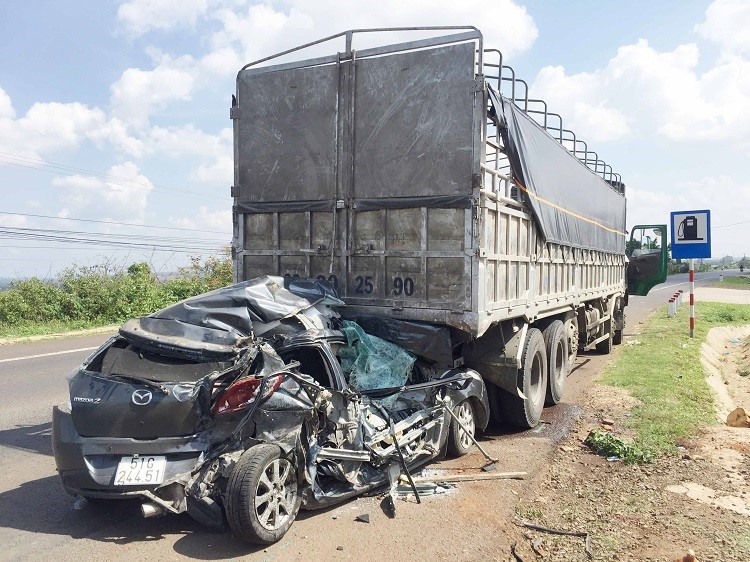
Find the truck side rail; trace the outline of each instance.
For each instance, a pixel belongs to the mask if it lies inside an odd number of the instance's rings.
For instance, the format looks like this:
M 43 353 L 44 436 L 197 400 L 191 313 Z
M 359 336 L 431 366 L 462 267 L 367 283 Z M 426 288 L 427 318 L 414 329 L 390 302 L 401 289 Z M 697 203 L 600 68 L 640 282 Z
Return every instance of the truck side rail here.
M 484 77 L 488 82 L 493 81 L 498 92 L 503 95 L 530 116 L 545 130 L 572 154 L 609 184 L 617 193 L 624 194 L 624 185 L 620 174 L 614 172 L 613 168 L 598 156 L 598 154 L 589 148 L 586 142 L 578 138 L 574 132 L 564 127 L 562 116 L 549 110 L 545 100 L 530 98 L 528 82 L 517 77 L 513 68 L 503 63 L 503 54 L 497 49 L 485 49 L 485 56 L 493 58 L 493 63 L 487 60 L 483 63 Z M 500 144 L 492 123 L 488 123 L 488 143 Z M 496 171 L 508 166 L 507 161 L 495 166 Z M 495 157 L 498 152 L 488 150 L 488 155 Z M 494 62 L 495 56 L 498 62 Z

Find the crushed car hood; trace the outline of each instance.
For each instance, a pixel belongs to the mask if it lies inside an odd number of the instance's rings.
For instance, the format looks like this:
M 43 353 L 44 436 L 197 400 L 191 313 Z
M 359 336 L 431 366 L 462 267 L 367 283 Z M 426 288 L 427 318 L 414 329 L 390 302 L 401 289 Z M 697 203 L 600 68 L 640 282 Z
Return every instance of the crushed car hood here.
M 340 306 L 344 304 L 329 285 L 316 280 L 265 276 L 226 287 L 185 300 L 145 317 L 128 320 L 120 329 L 120 335 L 137 346 L 153 352 L 169 356 L 202 360 L 211 359 L 227 359 L 235 355 L 242 340 L 275 329 L 291 328 L 295 330 L 326 327 L 324 321 L 316 321 L 316 317 L 327 314 L 327 307 L 314 308 L 316 304 Z

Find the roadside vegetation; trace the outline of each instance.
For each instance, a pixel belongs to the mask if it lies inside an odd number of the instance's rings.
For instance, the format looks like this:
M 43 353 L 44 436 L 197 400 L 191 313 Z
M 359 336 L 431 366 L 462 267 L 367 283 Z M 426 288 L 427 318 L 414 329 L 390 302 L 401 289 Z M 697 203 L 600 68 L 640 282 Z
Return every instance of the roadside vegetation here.
M 739 276 L 729 276 L 725 277 L 723 281 L 714 283 L 708 286 L 717 287 L 737 289 L 743 289 L 750 290 L 750 276 L 741 275 Z
M 0 292 L 0 338 L 53 333 L 102 326 L 121 322 L 132 317 L 146 315 L 178 301 L 232 283 L 231 259 L 221 256 L 201 260 L 195 257 L 189 266 L 180 269 L 174 277 L 160 282 L 147 263 L 135 263 L 126 268 L 115 269 L 107 265 L 88 267 L 73 267 L 66 270 L 54 282 L 33 278 L 14 283 L 9 289 Z
M 669 318 L 662 307 L 646 321 L 641 334 L 626 341 L 623 351 L 604 373 L 600 382 L 626 389 L 642 403 L 632 410 L 628 425 L 634 436 L 632 445 L 643 460 L 633 457 L 633 462 L 639 462 L 663 454 L 675 453 L 680 443 L 695 433 L 698 428 L 713 424 L 715 419 L 713 398 L 705 379 L 705 373 L 700 361 L 700 349 L 711 327 L 750 323 L 750 305 L 741 305 L 701 302 L 696 304 L 696 338 L 689 338 L 689 307 L 683 306 L 674 318 Z

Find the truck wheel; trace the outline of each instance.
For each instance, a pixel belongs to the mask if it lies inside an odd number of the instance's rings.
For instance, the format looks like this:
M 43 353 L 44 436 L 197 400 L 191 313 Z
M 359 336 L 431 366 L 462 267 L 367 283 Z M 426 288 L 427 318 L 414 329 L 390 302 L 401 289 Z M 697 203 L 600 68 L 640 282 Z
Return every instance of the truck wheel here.
M 563 324 L 568 345 L 568 353 L 569 351 L 568 359 L 569 373 L 572 368 L 576 360 L 579 347 L 579 338 L 578 325 L 575 316 L 571 316 L 566 318 Z
M 563 397 L 566 380 L 570 370 L 569 358 L 568 341 L 563 323 L 559 320 L 554 320 L 543 332 L 547 355 L 548 375 L 548 385 L 545 403 L 547 405 L 554 405 L 560 403 Z
M 604 333 L 608 334 L 608 338 L 596 344 L 596 351 L 601 354 L 607 354 L 611 353 L 612 349 L 613 341 L 613 325 L 612 318 L 604 323 L 603 327 L 605 331 Z
M 301 499 L 298 489 L 297 474 L 294 465 L 288 459 L 281 457 L 280 447 L 268 444 L 261 444 L 250 448 L 244 452 L 236 464 L 230 476 L 224 500 L 227 519 L 233 532 L 245 541 L 257 544 L 272 544 L 281 539 L 293 523 L 299 510 Z
M 613 334 L 613 336 L 612 341 L 614 345 L 619 345 L 622 343 L 623 335 L 623 330 L 615 330 Z
M 539 421 L 543 409 L 547 386 L 547 356 L 542 331 L 532 327 L 528 332 L 522 358 L 522 365 L 518 372 L 517 384 L 524 394 L 525 398 L 503 391 L 501 395 L 501 402 L 504 418 L 509 424 L 522 428 L 534 428 Z
M 460 428 L 456 420 L 451 417 L 451 421 L 447 444 L 448 452 L 451 456 L 458 457 L 466 455 L 469 451 L 473 443 L 470 437 L 464 430 Z M 474 410 L 470 399 L 466 399 L 457 405 L 453 411 L 464 427 L 468 429 L 472 438 L 476 433 L 476 427 Z
M 613 345 L 619 345 L 622 343 L 623 335 L 623 331 L 625 322 L 622 307 L 622 299 L 618 297 L 615 306 L 613 313 L 614 317 L 620 320 L 614 324 L 622 326 L 622 328 L 614 330 L 613 335 Z

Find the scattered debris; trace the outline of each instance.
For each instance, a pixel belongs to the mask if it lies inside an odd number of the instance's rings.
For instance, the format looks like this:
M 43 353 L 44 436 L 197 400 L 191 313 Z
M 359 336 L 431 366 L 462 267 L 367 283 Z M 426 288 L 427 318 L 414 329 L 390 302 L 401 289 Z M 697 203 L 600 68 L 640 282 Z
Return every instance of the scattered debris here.
M 615 422 L 613 419 L 610 418 L 604 418 L 601 423 L 604 425 L 614 426 Z
M 516 549 L 517 543 L 515 542 L 511 544 L 511 552 L 517 562 L 524 562 L 523 558 L 517 553 Z
M 534 524 L 526 521 L 516 516 L 514 519 L 514 523 L 519 526 L 538 531 L 553 534 L 569 536 L 574 536 L 584 538 L 584 550 L 589 558 L 593 558 L 593 553 L 590 547 L 590 537 L 589 533 L 585 532 L 561 530 Z
M 729 414 L 726 421 L 726 424 L 731 427 L 750 427 L 750 417 L 746 411 L 742 407 L 738 407 Z
M 369 514 L 365 513 L 366 514 L 362 514 L 355 517 L 355 521 L 360 522 L 366 523 L 370 523 L 370 518 Z
M 531 543 L 531 548 L 537 555 L 541 557 L 546 557 L 547 553 L 545 549 L 543 549 L 543 541 L 539 538 L 535 538 Z
M 695 555 L 694 551 L 691 548 L 686 555 L 681 558 L 676 559 L 672 562 L 698 562 L 698 560 Z
M 638 340 L 628 340 L 624 343 L 626 343 L 626 345 L 631 346 L 641 345 L 641 342 Z
M 388 494 L 383 497 L 380 503 L 381 509 L 386 516 L 390 519 L 395 518 L 396 512 L 395 503 L 392 494 Z
M 443 475 L 437 475 L 421 477 L 414 477 L 413 480 L 415 484 L 433 481 L 434 482 L 449 482 L 472 481 L 508 479 L 524 479 L 528 472 L 499 472 L 491 474 L 465 474 Z

